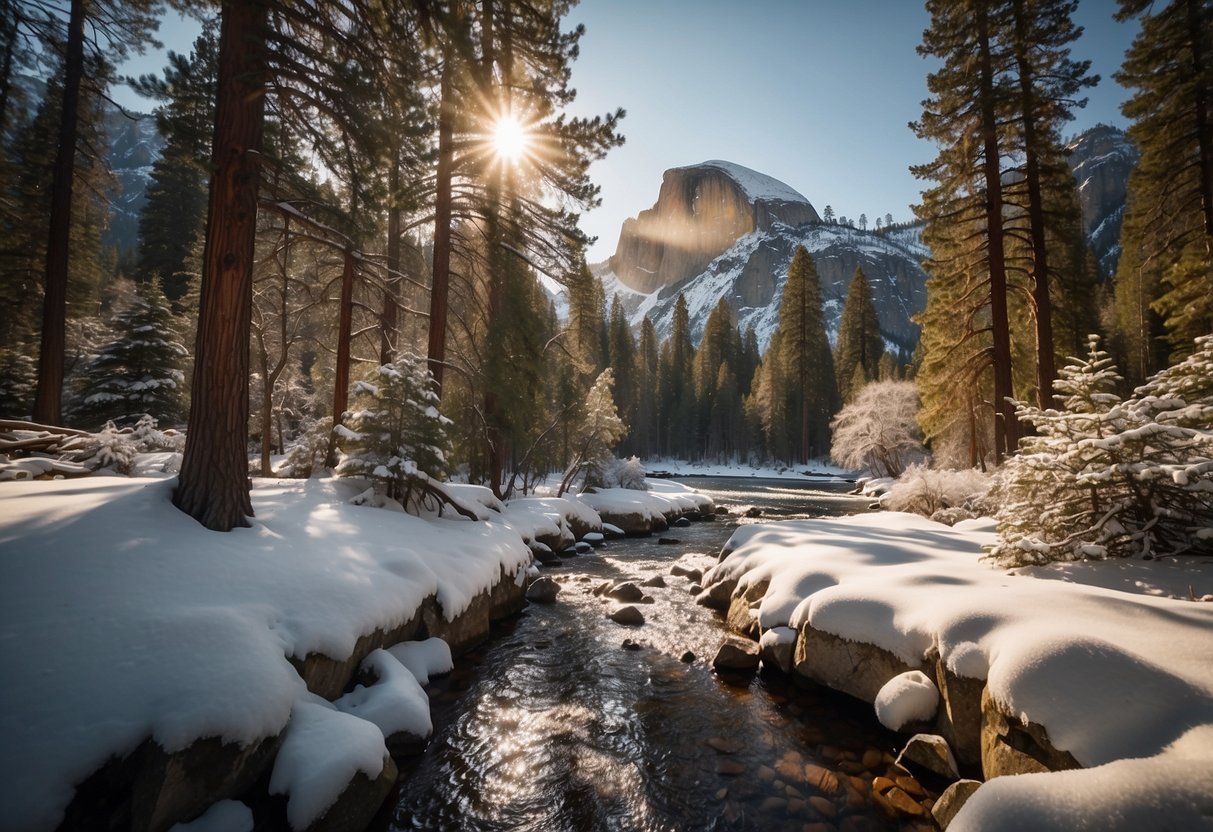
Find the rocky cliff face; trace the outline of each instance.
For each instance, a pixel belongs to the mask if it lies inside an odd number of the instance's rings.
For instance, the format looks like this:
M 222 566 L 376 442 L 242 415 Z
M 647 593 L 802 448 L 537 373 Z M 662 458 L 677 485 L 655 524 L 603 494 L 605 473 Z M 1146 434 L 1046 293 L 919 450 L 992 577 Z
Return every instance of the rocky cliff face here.
M 133 120 L 114 109 L 108 109 L 105 115 L 104 132 L 108 143 L 107 162 L 114 175 L 114 187 L 108 195 L 111 202 L 110 224 L 103 238 L 103 244 L 116 246 L 121 253 L 132 250 L 138 245 L 138 218 L 146 199 L 146 191 L 150 181 L 152 167 L 161 154 L 164 142 L 156 129 L 154 120 L 146 115 Z
M 655 206 L 624 222 L 615 254 L 609 261 L 610 269 L 627 288 L 646 294 L 696 276 L 744 235 L 770 229 L 776 222 L 793 226 L 820 220 L 815 210 L 805 198 L 785 184 L 744 167 L 719 160 L 666 171 Z
M 657 204 L 624 224 L 615 256 L 595 268 L 609 295 L 618 294 L 635 323 L 650 315 L 661 337 L 668 336 L 678 294 L 686 297 L 694 342 L 699 342 L 708 317 L 721 297 L 729 298 L 741 327 L 753 326 L 764 351 L 778 323 L 778 308 L 792 255 L 797 245 L 804 245 L 814 257 L 822 287 L 826 328 L 834 340 L 845 298 L 856 268 L 861 266 L 869 278 L 886 345 L 893 351 L 912 350 L 917 341 L 917 329 L 910 317 L 925 305 L 925 276 L 919 264 L 926 254 L 915 229 L 882 234 L 822 223 L 812 205 L 795 190 L 769 177 L 730 163 L 716 161 L 665 172 Z
M 1068 145 L 1069 164 L 1077 182 L 1084 229 L 1088 243 L 1095 252 L 1103 275 L 1108 276 L 1114 274 L 1120 251 L 1119 240 L 1126 200 L 1128 178 L 1139 157 L 1139 152 L 1121 129 L 1105 125 L 1098 125 L 1081 134 Z

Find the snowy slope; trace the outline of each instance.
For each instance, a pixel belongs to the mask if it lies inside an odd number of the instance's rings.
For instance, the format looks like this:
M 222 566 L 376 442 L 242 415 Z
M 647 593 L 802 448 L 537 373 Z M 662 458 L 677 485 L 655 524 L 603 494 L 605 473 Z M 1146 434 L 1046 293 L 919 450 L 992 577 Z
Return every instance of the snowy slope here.
M 742 188 L 750 202 L 767 201 L 780 201 L 809 203 L 808 199 L 792 188 L 779 180 L 738 164 L 722 160 L 709 160 L 693 167 L 708 167 L 720 170 L 730 177 Z

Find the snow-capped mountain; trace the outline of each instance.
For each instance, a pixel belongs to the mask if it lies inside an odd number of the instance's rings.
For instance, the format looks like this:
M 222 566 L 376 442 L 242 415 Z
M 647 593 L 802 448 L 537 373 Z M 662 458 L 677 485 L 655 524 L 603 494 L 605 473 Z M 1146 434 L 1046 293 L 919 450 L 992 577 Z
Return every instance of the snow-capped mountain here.
M 729 299 L 741 327 L 753 326 L 763 351 L 778 324 L 778 307 L 792 254 L 802 244 L 814 257 L 822 288 L 826 328 L 834 341 L 842 309 L 856 267 L 861 265 L 869 279 L 886 344 L 893 351 L 914 349 L 918 332 L 910 317 L 925 306 L 925 276 L 919 264 L 926 254 L 915 228 L 877 233 L 822 222 L 810 202 L 792 188 L 768 176 L 728 162 L 712 161 L 666 171 L 657 203 L 636 218 L 625 221 L 615 256 L 593 268 L 610 297 L 618 294 L 635 325 L 649 315 L 662 338 L 668 336 L 678 294 L 686 298 L 694 342 L 700 340 L 708 317 L 722 296 Z
M 1101 274 L 1106 277 L 1114 274 L 1121 249 L 1119 239 L 1125 209 L 1128 178 L 1140 155 L 1136 147 L 1121 129 L 1105 125 L 1098 125 L 1085 131 L 1067 145 L 1068 161 L 1077 182 L 1084 229 L 1088 244 L 1096 254 Z

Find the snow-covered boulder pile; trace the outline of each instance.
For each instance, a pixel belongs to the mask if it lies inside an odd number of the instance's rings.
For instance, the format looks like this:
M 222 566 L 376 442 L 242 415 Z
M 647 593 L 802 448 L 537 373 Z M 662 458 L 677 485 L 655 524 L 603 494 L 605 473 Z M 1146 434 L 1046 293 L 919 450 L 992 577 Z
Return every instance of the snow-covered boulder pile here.
M 316 724 L 295 726 L 293 746 L 328 749 L 320 738 L 358 724 L 356 733 L 367 738 L 335 767 L 373 781 L 382 774 L 385 732 L 425 734 L 419 683 L 399 656 L 377 651 L 370 661 L 375 681 L 338 705 L 318 705 L 311 693 L 339 697 L 353 671 L 376 650 L 414 637 L 423 621 L 430 635 L 451 633 L 452 643 L 486 635 L 490 617 L 520 606 L 532 553 L 509 525 L 461 519 L 425 520 L 407 514 L 352 506 L 346 484 L 331 480 L 254 481 L 252 528 L 211 533 L 171 505 L 172 480 L 95 476 L 77 480 L 8 482 L 0 487 L 0 630 L 7 682 L 0 693 L 0 797 L 6 829 L 53 829 L 61 823 L 78 784 L 112 760 L 158 760 L 159 781 L 146 783 L 154 803 L 131 809 L 151 829 L 194 818 L 216 800 L 214 793 L 166 796 L 168 788 L 191 787 L 188 760 L 208 760 L 200 770 L 223 773 L 240 764 L 255 777 L 271 761 L 274 742 L 295 714 L 308 712 Z M 289 793 L 307 788 L 308 815 L 317 810 L 310 770 L 297 760 L 275 776 Z M 150 798 L 141 790 L 127 800 Z
M 736 531 L 721 561 L 704 576 L 705 588 L 728 587 L 731 599 L 747 599 L 762 632 L 789 626 L 798 633 L 793 672 L 874 701 L 883 690 L 882 707 L 892 715 L 918 714 L 924 684 L 887 684 L 900 674 L 917 671 L 940 687 L 938 724 L 960 758 L 977 743 L 981 764 L 999 766 L 996 754 L 1016 752 L 981 729 L 996 718 L 1004 720 L 1004 733 L 1049 744 L 1054 759 L 1086 767 L 1083 771 L 1053 772 L 1019 751 L 1018 770 L 1044 773 L 996 779 L 982 787 L 956 818 L 957 828 L 1137 828 L 1123 819 L 1151 817 L 1144 827 L 1192 828 L 1208 821 L 1213 802 L 1213 638 L 1213 604 L 1189 600 L 1213 590 L 1213 563 L 1184 558 L 1148 563 L 1104 562 L 1005 572 L 980 558 L 996 538 L 988 521 L 962 521 L 953 528 L 912 514 L 886 512 L 848 517 L 742 526 Z M 1019 826 L 997 826 L 992 819 L 1006 806 L 1034 807 Z
M 665 530 L 673 520 L 683 516 L 709 517 L 714 515 L 715 505 L 711 498 L 679 483 L 667 480 L 648 480 L 649 491 L 620 488 L 593 489 L 578 495 L 578 499 L 597 513 L 603 521 L 619 528 L 629 535 L 643 535 Z

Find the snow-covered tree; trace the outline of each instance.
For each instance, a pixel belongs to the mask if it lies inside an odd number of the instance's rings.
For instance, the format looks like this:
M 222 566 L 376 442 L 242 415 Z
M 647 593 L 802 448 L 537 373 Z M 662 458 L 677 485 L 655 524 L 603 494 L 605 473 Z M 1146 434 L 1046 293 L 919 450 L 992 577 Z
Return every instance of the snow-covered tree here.
M 445 494 L 433 482 L 445 479 L 449 472 L 450 443 L 445 430 L 450 422 L 436 409 L 439 401 L 424 359 L 411 354 L 379 368 L 377 383 L 360 382 L 355 385 L 355 409 L 346 413 L 343 423 L 337 427 L 338 443 L 345 456 L 336 469 L 338 476 L 363 477 L 373 481 L 386 497 L 396 500 L 408 510 L 418 514 L 430 498 L 446 502 Z
M 916 418 L 919 404 L 917 390 L 913 382 L 888 380 L 870 383 L 860 389 L 831 423 L 833 434 L 831 457 L 837 464 L 854 469 L 866 469 L 876 476 L 899 476 L 908 463 L 925 455 Z
M 175 319 L 157 282 L 151 281 L 140 285 L 130 301 L 120 306 L 110 323 L 114 338 L 100 347 L 78 373 L 84 384 L 69 406 L 72 420 L 88 427 L 103 425 L 108 421 L 133 421 L 143 414 L 149 415 L 162 424 L 173 424 L 182 421 L 184 413 L 184 373 L 182 367 L 187 350 L 176 338 Z
M 1036 435 L 1022 440 L 1019 454 L 1009 461 L 991 495 L 991 503 L 1001 506 L 998 514 L 1000 539 L 990 554 L 999 563 L 1013 565 L 1117 556 L 1151 556 L 1213 551 L 1213 335 L 1196 340 L 1196 351 L 1185 361 L 1155 376 L 1124 402 L 1113 392 L 1120 379 L 1095 335 L 1091 336 L 1087 359 L 1072 359 L 1055 386 L 1063 408 L 1045 410 L 1020 404 L 1020 417 L 1034 426 Z
M 614 377 L 612 369 L 608 367 L 598 377 L 586 398 L 582 418 L 573 434 L 571 444 L 571 457 L 558 491 L 558 496 L 563 495 L 571 486 L 578 476 L 592 466 L 600 465 L 612 459 L 612 450 L 626 434 L 627 428 L 618 414 L 613 395 Z

